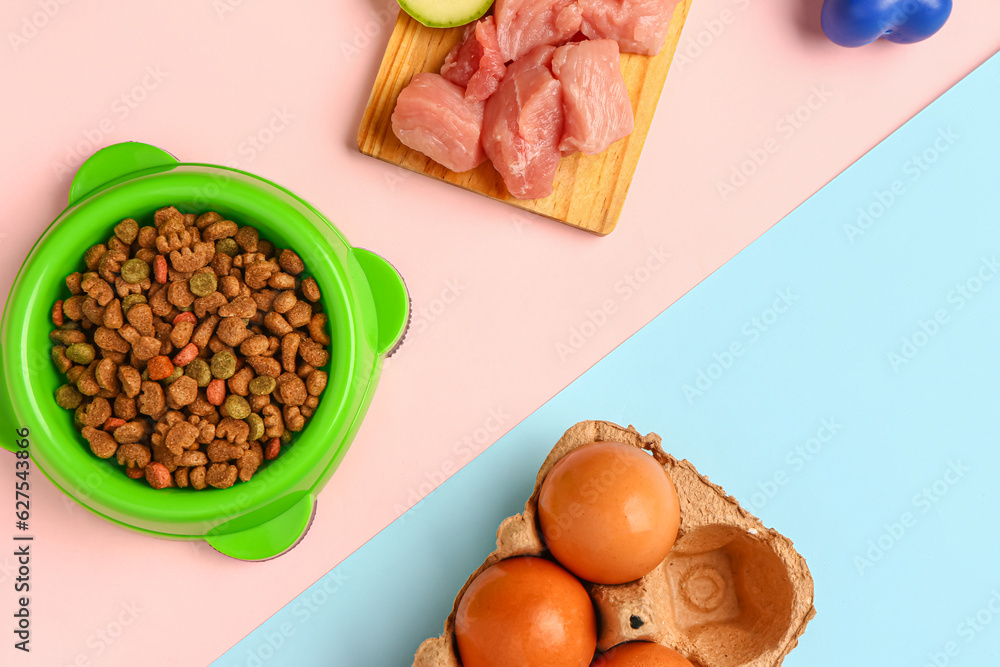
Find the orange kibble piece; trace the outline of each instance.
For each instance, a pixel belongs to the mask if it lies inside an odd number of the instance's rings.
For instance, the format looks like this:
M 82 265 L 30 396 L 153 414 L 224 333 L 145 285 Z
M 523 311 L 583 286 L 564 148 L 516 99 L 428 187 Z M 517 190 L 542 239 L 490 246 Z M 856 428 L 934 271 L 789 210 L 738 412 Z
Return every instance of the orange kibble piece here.
M 151 358 L 147 363 L 147 369 L 150 380 L 157 381 L 170 377 L 174 370 L 174 365 L 168 357 L 163 355 L 158 355 Z
M 224 379 L 215 378 L 206 386 L 206 397 L 209 403 L 216 406 L 220 406 L 224 403 L 226 391 L 225 392 L 226 387 Z

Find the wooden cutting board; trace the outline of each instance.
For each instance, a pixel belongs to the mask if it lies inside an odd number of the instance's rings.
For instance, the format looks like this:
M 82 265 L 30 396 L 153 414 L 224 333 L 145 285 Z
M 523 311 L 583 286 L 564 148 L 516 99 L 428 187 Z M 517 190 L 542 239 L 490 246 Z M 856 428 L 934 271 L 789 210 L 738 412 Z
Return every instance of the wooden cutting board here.
M 672 60 L 692 0 L 681 0 L 675 9 L 664 49 L 655 57 L 623 53 L 621 59 L 624 79 L 628 87 L 635 118 L 635 129 L 630 136 L 616 143 L 601 155 L 589 156 L 578 153 L 562 159 L 556 174 L 554 194 L 544 199 L 518 200 L 508 193 L 499 174 L 488 161 L 467 172 L 455 173 L 401 144 L 392 132 L 390 120 L 398 95 L 416 72 L 438 72 L 448 52 L 463 36 L 464 28 L 438 29 L 425 27 L 400 10 L 358 132 L 358 146 L 363 153 L 484 195 L 500 201 L 600 235 L 609 234 L 616 226 Z

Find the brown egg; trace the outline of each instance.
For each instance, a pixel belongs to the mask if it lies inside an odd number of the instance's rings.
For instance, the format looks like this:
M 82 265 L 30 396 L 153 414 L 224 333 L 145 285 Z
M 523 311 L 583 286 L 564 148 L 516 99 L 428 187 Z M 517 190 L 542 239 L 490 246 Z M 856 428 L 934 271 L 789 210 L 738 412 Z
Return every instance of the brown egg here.
M 478 575 L 464 592 L 455 616 L 455 632 L 461 664 L 467 667 L 588 667 L 596 649 L 596 617 L 590 598 L 580 582 L 557 564 L 537 557 L 517 557 L 498 562 Z
M 592 667 L 693 667 L 689 661 L 674 650 L 655 643 L 639 641 L 620 644 L 598 658 L 593 662 Z
M 540 528 L 547 547 L 558 562 L 581 579 L 602 584 L 620 584 L 643 577 L 664 560 L 674 543 L 680 523 L 679 500 L 674 485 L 660 464 L 645 451 L 622 443 L 598 442 L 574 450 L 559 460 L 546 477 L 541 487 L 538 502 Z

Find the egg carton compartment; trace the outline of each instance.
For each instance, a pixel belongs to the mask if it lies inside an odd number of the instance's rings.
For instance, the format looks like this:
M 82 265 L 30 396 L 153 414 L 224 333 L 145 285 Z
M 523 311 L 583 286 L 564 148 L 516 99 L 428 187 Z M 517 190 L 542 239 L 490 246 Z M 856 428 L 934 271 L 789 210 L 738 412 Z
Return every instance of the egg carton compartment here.
M 537 474 L 534 490 L 521 513 L 503 520 L 497 532 L 497 548 L 469 578 L 458 594 L 441 636 L 425 640 L 416 652 L 412 667 L 460 667 L 454 630 L 458 604 L 471 582 L 484 570 L 501 560 L 519 556 L 551 557 L 541 537 L 537 514 L 538 495 L 545 477 L 559 459 L 580 446 L 603 441 L 621 442 L 649 451 L 672 479 L 680 500 L 680 528 L 672 551 L 653 571 L 636 581 L 617 585 L 584 584 L 593 600 L 598 620 L 598 649 L 603 651 L 626 641 L 652 641 L 676 650 L 698 667 L 773 667 L 781 664 L 815 614 L 813 581 L 804 558 L 795 551 L 792 541 L 764 525 L 686 460 L 679 461 L 662 450 L 660 435 L 640 435 L 634 428 L 603 421 L 583 421 L 569 429 L 550 452 Z

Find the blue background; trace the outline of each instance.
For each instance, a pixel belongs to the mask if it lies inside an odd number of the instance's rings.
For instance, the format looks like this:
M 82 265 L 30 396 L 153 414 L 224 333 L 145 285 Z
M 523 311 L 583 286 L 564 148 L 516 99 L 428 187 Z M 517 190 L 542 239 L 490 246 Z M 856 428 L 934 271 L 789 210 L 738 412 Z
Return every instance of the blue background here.
M 422 639 L 439 634 L 458 588 L 493 548 L 498 522 L 521 509 L 544 457 L 566 428 L 583 419 L 606 419 L 663 435 L 665 449 L 693 463 L 765 522 L 793 539 L 815 576 L 817 616 L 785 663 L 789 667 L 864 665 L 997 665 L 1000 654 L 1000 523 L 997 519 L 1000 393 L 1000 201 L 1000 60 L 999 55 L 974 72 L 568 387 L 218 660 L 218 667 L 266 665 L 407 666 Z M 741 355 L 726 356 L 736 342 Z

